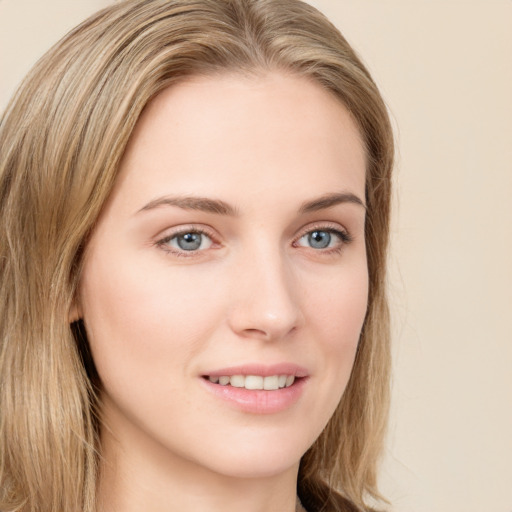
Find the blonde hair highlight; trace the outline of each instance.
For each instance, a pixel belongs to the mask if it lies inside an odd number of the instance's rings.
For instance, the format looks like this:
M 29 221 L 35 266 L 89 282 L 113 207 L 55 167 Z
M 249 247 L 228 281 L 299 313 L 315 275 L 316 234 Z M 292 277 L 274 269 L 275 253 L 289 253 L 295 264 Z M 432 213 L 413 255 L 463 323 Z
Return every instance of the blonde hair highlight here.
M 370 75 L 338 30 L 314 8 L 297 0 L 127 0 L 100 11 L 71 32 L 37 63 L 9 104 L 0 125 L 0 509 L 7 512 L 94 511 L 99 451 L 98 398 L 87 368 L 86 343 L 69 324 L 68 317 L 78 285 L 84 247 L 113 186 L 127 142 L 144 107 L 158 92 L 191 75 L 231 72 L 256 73 L 270 69 L 294 73 L 315 80 L 338 97 L 349 110 L 360 129 L 367 151 L 367 211 L 366 232 L 370 287 L 368 311 L 348 389 L 326 429 L 302 459 L 297 492 L 311 510 L 340 511 L 367 510 L 366 497 L 378 498 L 376 468 L 385 432 L 389 398 L 389 332 L 385 282 L 390 206 L 390 177 L 393 159 L 393 136 L 385 106 Z

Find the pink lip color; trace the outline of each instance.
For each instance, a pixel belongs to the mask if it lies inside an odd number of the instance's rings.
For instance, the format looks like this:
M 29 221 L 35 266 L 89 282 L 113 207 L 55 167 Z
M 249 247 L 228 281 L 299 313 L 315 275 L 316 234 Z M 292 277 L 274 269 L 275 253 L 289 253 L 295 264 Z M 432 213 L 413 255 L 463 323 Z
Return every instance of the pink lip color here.
M 210 372 L 206 375 L 214 377 L 238 375 L 259 375 L 263 376 L 280 375 L 295 375 L 298 379 L 289 387 L 276 390 L 251 390 L 213 383 L 204 377 L 200 379 L 207 390 L 242 412 L 257 414 L 271 414 L 283 411 L 290 407 L 299 400 L 303 392 L 307 379 L 308 372 L 304 368 L 291 364 L 281 364 L 268 366 L 254 364 L 227 368 Z
M 240 375 L 257 375 L 261 376 L 284 375 L 293 375 L 297 377 L 304 377 L 308 376 L 308 372 L 305 368 L 295 364 L 289 363 L 282 363 L 271 365 L 257 364 L 248 364 L 224 368 L 210 371 L 203 375 L 214 377 Z

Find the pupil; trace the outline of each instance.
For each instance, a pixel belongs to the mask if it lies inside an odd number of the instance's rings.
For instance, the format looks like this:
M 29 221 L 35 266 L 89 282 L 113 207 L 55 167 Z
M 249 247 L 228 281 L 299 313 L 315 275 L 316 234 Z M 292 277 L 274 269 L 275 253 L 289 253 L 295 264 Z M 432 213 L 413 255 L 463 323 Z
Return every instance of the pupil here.
M 201 243 L 201 233 L 187 233 L 182 235 L 178 236 L 177 242 L 180 249 L 187 251 L 196 250 L 200 247 Z
M 323 231 L 313 231 L 309 236 L 309 240 L 311 247 L 316 248 L 322 249 L 328 247 L 331 241 L 331 236 L 329 232 Z

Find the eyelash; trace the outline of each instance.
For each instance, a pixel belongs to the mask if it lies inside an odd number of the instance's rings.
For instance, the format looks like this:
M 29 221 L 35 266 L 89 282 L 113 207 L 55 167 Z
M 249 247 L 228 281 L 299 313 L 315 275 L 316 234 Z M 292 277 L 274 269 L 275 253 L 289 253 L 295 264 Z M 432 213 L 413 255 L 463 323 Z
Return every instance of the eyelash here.
M 345 246 L 352 242 L 353 238 L 348 231 L 323 224 L 310 226 L 294 239 L 292 246 L 297 247 L 298 242 L 304 237 L 314 232 L 326 232 L 339 238 L 341 242 L 334 247 L 321 249 L 317 249 L 310 247 L 314 252 L 325 254 L 337 254 L 341 252 Z M 188 251 L 171 248 L 168 244 L 174 239 L 182 235 L 193 234 L 206 235 L 211 241 L 213 246 L 216 244 L 215 237 L 209 230 L 191 226 L 172 233 L 157 241 L 155 245 L 167 253 L 177 257 L 190 258 L 207 249 L 199 250 L 194 250 Z
M 187 251 L 183 250 L 179 250 L 172 248 L 168 245 L 173 239 L 183 235 L 190 234 L 195 234 L 204 235 L 208 237 L 212 242 L 212 244 L 216 244 L 214 235 L 209 231 L 201 228 L 195 227 L 190 227 L 181 229 L 157 241 L 155 245 L 156 245 L 164 251 L 174 256 L 186 258 L 194 257 L 197 253 L 202 252 L 201 250 Z
M 293 245 L 296 246 L 301 239 L 309 234 L 316 232 L 325 232 L 337 236 L 341 242 L 332 247 L 321 249 L 317 249 L 310 247 L 314 252 L 326 255 L 335 255 L 340 253 L 346 245 L 350 244 L 354 240 L 351 234 L 347 231 L 338 227 L 331 226 L 324 224 L 319 224 L 317 225 L 309 226 L 294 240 Z

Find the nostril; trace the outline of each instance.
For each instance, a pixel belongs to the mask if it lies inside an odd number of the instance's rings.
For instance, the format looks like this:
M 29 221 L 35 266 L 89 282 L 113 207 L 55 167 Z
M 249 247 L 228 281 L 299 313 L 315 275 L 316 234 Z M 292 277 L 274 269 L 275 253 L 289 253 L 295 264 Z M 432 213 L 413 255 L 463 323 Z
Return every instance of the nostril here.
M 267 336 L 267 333 L 263 330 L 262 329 L 248 328 L 249 329 L 245 329 L 244 332 L 251 335 L 260 335 Z

